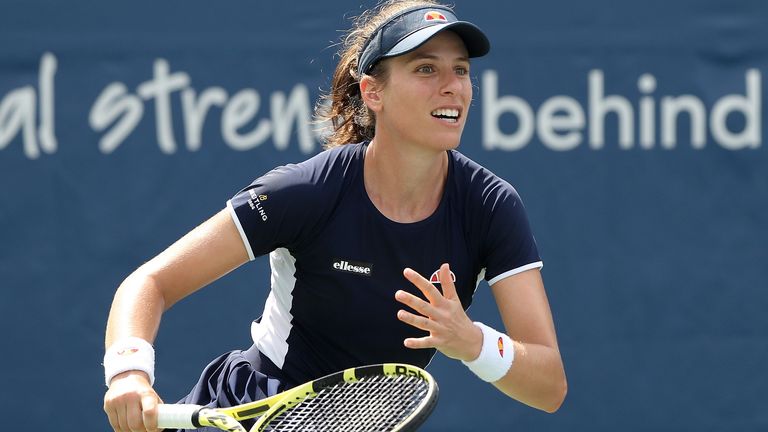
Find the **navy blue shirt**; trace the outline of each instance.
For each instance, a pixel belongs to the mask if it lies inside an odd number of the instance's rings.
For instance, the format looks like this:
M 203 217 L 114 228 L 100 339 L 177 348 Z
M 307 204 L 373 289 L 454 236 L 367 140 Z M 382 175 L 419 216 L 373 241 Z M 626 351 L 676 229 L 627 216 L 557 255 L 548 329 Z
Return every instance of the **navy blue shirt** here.
M 444 194 L 436 211 L 426 219 L 412 223 L 397 223 L 382 215 L 370 200 L 365 190 L 363 176 L 366 143 L 344 145 L 323 152 L 304 162 L 275 168 L 235 195 L 227 204 L 252 259 L 270 253 L 271 287 L 261 319 L 252 326 L 252 335 L 256 346 L 280 368 L 288 379 L 299 383 L 350 367 L 383 362 L 403 362 L 425 367 L 436 351 L 432 349 L 413 350 L 403 346 L 404 338 L 425 336 L 425 332 L 398 321 L 397 310 L 407 307 L 395 300 L 394 293 L 399 289 L 424 297 L 402 274 L 404 268 L 410 267 L 440 287 L 436 272 L 442 263 L 449 263 L 459 296 L 465 309 L 469 306 L 478 283 L 484 278 L 491 284 L 506 277 L 542 265 L 520 197 L 510 184 L 456 151 L 449 151 L 449 168 Z

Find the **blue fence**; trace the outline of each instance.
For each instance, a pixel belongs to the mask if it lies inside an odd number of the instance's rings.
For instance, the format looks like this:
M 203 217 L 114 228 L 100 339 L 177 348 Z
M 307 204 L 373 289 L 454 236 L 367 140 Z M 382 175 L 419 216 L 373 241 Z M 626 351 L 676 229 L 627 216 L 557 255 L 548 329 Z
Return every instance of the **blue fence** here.
M 756 431 L 768 429 L 768 292 L 768 155 L 764 143 L 764 76 L 768 71 L 768 4 L 761 1 L 694 0 L 631 2 L 604 0 L 519 2 L 476 1 L 457 4 L 458 14 L 479 24 L 492 38 L 492 53 L 474 62 L 475 99 L 460 150 L 516 185 L 524 200 L 545 262 L 544 275 L 569 380 L 569 394 L 561 410 L 552 416 L 520 405 L 470 375 L 463 366 L 438 355 L 430 368 L 441 384 L 441 401 L 424 431 L 472 431 L 480 429 L 634 431 Z M 0 3 L 0 323 L 5 330 L 0 409 L 7 416 L 30 416 L 29 430 L 108 430 L 101 408 L 103 332 L 114 289 L 129 272 L 220 208 L 235 191 L 275 165 L 301 160 L 321 150 L 310 116 L 320 90 L 328 87 L 339 33 L 360 10 L 358 3 L 337 1 L 294 3 L 171 1 L 102 2 L 29 0 Z M 249 345 L 249 322 L 260 313 L 268 288 L 267 262 L 260 259 L 177 305 L 165 316 L 157 343 L 159 392 L 169 401 L 183 396 L 213 355 Z M 487 286 L 480 288 L 470 316 L 501 326 Z M 212 322 L 232 330 L 212 333 Z

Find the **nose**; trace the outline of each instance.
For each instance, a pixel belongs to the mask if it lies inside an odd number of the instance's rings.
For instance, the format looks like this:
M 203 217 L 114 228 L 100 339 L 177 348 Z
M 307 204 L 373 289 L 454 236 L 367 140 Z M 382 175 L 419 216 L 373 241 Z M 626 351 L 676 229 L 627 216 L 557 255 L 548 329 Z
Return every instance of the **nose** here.
M 462 88 L 463 84 L 461 77 L 456 74 L 452 69 L 445 72 L 441 78 L 441 94 L 448 95 L 455 95 L 460 93 Z

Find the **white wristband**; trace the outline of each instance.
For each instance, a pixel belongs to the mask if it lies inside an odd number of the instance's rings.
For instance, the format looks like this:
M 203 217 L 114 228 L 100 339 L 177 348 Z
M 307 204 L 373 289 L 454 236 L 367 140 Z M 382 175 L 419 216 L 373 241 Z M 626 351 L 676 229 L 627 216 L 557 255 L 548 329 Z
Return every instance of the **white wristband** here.
M 512 340 L 505 334 L 499 332 L 487 326 L 480 322 L 473 323 L 482 330 L 483 336 L 483 342 L 480 354 L 477 359 L 468 362 L 462 361 L 467 367 L 481 379 L 487 382 L 494 382 L 504 377 L 511 367 L 514 359 L 514 346 Z
M 105 354 L 103 362 L 105 373 L 105 382 L 108 387 L 112 379 L 117 375 L 124 372 L 134 370 L 145 372 L 149 377 L 151 386 L 156 378 L 154 377 L 155 355 L 154 349 L 150 343 L 143 339 L 136 337 L 128 337 L 117 341 L 111 345 Z

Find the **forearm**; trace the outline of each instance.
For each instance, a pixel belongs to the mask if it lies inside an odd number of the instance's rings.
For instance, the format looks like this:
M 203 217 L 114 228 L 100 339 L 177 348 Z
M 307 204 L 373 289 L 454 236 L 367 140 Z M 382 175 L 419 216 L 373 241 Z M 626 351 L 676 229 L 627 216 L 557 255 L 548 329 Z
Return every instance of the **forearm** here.
M 564 400 L 567 390 L 567 383 L 560 354 L 556 349 L 542 345 L 514 342 L 515 353 L 513 362 L 507 374 L 499 380 L 493 383 L 499 390 L 511 397 L 525 404 L 551 413 L 557 410 Z
M 105 347 L 108 347 L 117 340 L 131 336 L 139 337 L 150 342 L 154 341 L 158 330 L 162 314 L 166 307 L 166 302 L 162 293 L 154 279 L 143 272 L 139 269 L 128 277 L 120 286 L 115 295 L 108 319 L 105 340 Z
M 537 272 L 514 276 L 498 283 L 496 287 L 511 284 L 494 292 L 505 320 L 507 333 L 524 339 L 542 341 L 538 344 L 513 342 L 509 337 L 481 323 L 473 323 L 465 313 L 450 278 L 449 267 L 446 263 L 440 267 L 440 278 L 444 294 L 438 292 L 432 284 L 411 269 L 405 269 L 404 276 L 423 292 L 429 302 L 401 290 L 395 293 L 395 299 L 415 310 L 418 314 L 400 310 L 397 315 L 399 320 L 430 333 L 428 337 L 404 339 L 405 346 L 413 349 L 436 348 L 448 357 L 463 361 L 481 379 L 491 382 L 500 390 L 511 397 L 533 407 L 549 412 L 555 412 L 563 402 L 567 387 L 564 372 L 548 307 L 543 300 L 543 287 Z M 530 297 L 539 299 L 538 313 L 526 317 L 525 313 L 538 308 L 529 306 L 534 304 Z M 538 283 L 526 291 L 527 279 L 532 274 Z M 510 350 L 504 348 L 510 343 L 514 344 L 514 355 L 510 356 Z M 513 286 L 515 282 L 520 283 L 522 287 Z

